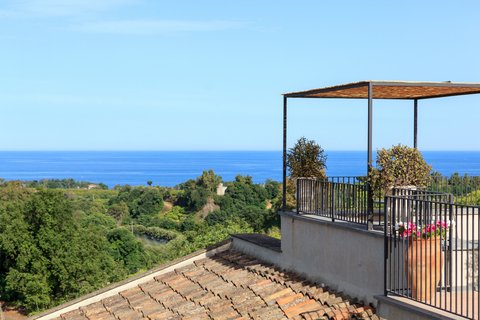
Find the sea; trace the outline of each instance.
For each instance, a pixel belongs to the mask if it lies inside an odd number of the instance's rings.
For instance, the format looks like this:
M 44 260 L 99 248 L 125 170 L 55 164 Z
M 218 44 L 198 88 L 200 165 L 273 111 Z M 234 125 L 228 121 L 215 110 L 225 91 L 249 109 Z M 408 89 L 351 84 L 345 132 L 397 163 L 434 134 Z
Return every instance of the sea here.
M 236 175 L 250 175 L 256 183 L 262 183 L 269 179 L 281 181 L 282 173 L 282 151 L 277 151 L 0 151 L 0 178 L 8 180 L 31 180 L 72 178 L 79 181 L 87 181 L 97 183 L 104 183 L 110 187 L 117 185 L 146 185 L 149 180 L 155 185 L 174 186 L 189 179 L 194 179 L 203 173 L 201 171 L 211 169 L 226 181 L 234 180 Z M 456 172 L 461 174 L 480 175 L 480 151 L 424 151 L 423 154 L 426 161 L 437 171 L 444 175 L 450 175 Z M 366 166 L 367 153 L 363 151 L 327 151 L 327 176 L 357 176 L 366 174 Z

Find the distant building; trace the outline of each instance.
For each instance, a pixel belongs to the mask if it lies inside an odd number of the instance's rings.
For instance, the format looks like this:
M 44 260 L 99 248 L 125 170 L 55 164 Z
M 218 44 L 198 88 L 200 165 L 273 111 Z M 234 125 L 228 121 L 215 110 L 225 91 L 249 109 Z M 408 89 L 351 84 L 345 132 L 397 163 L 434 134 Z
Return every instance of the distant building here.
M 222 184 L 224 183 L 219 183 L 219 185 L 217 187 L 216 194 L 220 196 L 226 195 L 225 194 L 225 190 L 226 192 L 227 187 Z

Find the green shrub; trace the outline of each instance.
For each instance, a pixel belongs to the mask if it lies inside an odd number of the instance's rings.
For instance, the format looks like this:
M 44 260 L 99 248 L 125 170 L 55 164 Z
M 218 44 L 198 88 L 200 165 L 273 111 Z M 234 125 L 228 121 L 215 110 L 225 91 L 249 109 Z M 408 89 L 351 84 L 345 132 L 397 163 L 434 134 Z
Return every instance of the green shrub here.
M 110 206 L 123 202 L 127 204 L 131 217 L 137 218 L 143 215 L 152 215 L 160 212 L 163 207 L 163 196 L 162 189 L 157 187 L 132 187 L 127 185 L 119 189 L 118 195 L 109 201 Z
M 389 149 L 379 149 L 377 153 L 376 168 L 373 168 L 369 174 L 369 182 L 371 183 L 373 190 L 386 194 L 390 188 L 397 186 L 408 186 L 425 187 L 429 184 L 431 177 L 431 167 L 425 161 L 422 155 L 417 149 L 404 146 L 400 144 Z
M 131 227 L 134 233 L 134 234 L 141 235 L 145 235 L 157 240 L 161 241 L 162 240 L 168 240 L 168 241 L 172 240 L 176 238 L 178 234 L 176 232 L 169 230 L 157 227 L 146 227 L 142 225 L 135 225 Z

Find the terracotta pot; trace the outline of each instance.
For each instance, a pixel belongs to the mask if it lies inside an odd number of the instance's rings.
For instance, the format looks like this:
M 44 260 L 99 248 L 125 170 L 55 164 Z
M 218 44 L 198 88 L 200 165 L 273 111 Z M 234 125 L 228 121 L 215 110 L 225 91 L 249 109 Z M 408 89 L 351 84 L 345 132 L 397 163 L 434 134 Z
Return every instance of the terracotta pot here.
M 415 239 L 409 239 L 408 246 L 404 258 L 404 264 L 407 280 L 408 287 L 411 289 L 411 297 L 417 300 L 429 302 L 435 294 L 438 285 L 441 279 L 441 272 L 443 264 L 443 258 L 441 248 L 441 238 L 439 235 L 438 237 L 426 239 L 421 238 Z

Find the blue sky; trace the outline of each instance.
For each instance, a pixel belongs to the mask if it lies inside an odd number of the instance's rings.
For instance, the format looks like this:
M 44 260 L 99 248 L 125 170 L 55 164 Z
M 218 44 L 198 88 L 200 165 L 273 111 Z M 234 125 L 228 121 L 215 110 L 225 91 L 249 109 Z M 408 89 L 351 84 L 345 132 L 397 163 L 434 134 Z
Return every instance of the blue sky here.
M 0 103 L 1 109 L 0 150 L 280 150 L 282 145 L 282 93 L 369 79 L 480 82 L 479 1 L 254 1 L 40 0 L 0 1 Z M 366 150 L 366 101 L 307 100 L 290 103 L 289 146 L 302 135 L 315 140 L 328 150 Z M 480 100 L 479 95 L 422 101 L 419 107 L 419 147 L 423 150 L 480 150 L 478 135 Z M 413 115 L 411 102 L 374 101 L 374 148 L 391 146 L 398 143 L 411 144 Z

